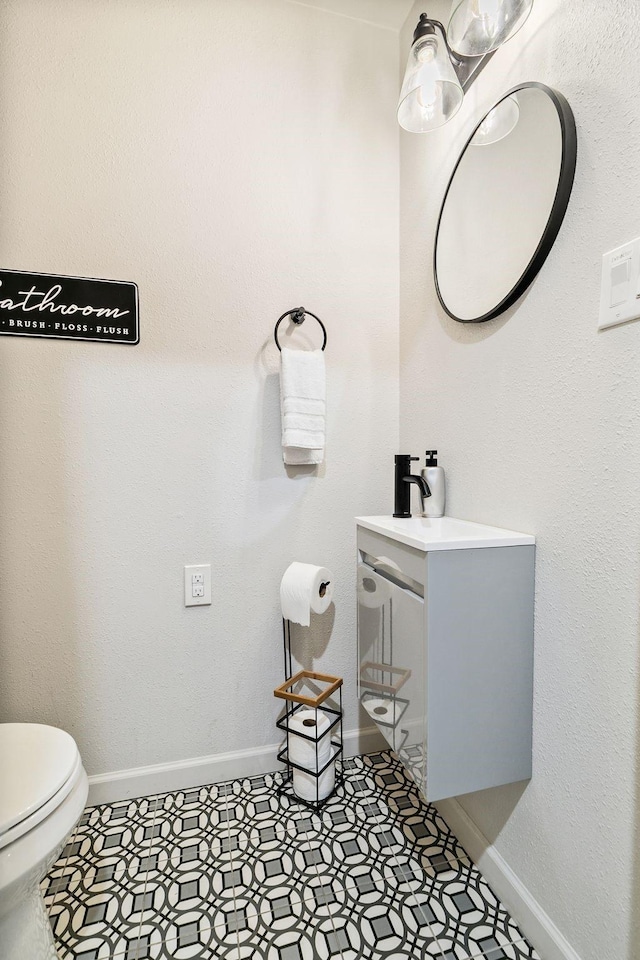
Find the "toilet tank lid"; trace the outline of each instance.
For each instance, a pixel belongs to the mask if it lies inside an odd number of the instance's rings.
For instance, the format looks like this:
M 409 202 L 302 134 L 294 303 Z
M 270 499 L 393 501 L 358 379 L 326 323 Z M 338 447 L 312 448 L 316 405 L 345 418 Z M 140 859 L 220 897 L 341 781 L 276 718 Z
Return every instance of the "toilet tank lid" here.
M 71 775 L 78 757 L 78 751 L 74 739 L 64 731 L 47 725 L 26 723 L 1 723 L 0 728 L 0 836 L 8 830 L 40 808 L 60 790 Z

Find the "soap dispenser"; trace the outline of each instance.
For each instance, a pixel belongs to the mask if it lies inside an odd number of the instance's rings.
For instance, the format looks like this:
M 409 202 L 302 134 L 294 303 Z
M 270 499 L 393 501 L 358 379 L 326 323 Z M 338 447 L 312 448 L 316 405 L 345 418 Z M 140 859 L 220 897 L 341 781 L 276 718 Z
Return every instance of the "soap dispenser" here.
M 445 478 L 444 469 L 437 462 L 437 450 L 427 450 L 425 466 L 421 473 L 431 491 L 431 497 L 423 500 L 422 517 L 433 518 L 443 517 L 445 512 Z

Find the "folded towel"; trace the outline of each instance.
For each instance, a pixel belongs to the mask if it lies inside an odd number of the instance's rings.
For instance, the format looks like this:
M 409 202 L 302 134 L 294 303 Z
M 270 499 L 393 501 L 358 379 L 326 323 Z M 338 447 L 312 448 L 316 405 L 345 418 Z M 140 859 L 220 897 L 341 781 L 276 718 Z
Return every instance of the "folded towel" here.
M 309 351 L 293 350 L 283 347 L 281 353 L 281 403 L 283 459 L 286 464 L 314 464 L 323 462 L 325 439 L 325 397 L 326 391 L 324 355 L 322 350 Z

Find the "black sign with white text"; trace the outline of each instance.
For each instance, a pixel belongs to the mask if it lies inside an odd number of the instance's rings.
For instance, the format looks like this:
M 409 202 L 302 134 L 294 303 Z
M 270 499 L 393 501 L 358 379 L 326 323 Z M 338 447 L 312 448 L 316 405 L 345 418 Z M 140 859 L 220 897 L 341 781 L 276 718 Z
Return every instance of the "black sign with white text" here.
M 135 344 L 139 343 L 138 306 L 138 292 L 136 283 L 5 270 L 0 270 L 0 335 L 24 336 L 101 341 L 114 343 Z

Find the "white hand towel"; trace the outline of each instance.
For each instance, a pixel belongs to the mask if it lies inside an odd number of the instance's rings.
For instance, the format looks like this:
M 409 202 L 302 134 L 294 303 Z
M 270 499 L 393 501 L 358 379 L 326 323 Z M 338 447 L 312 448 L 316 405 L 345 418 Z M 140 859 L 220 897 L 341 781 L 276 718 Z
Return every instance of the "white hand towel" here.
M 323 462 L 325 441 L 325 407 L 326 385 L 324 355 L 322 350 L 309 351 L 293 350 L 283 347 L 281 353 L 281 402 L 283 459 L 286 464 L 314 464 Z

